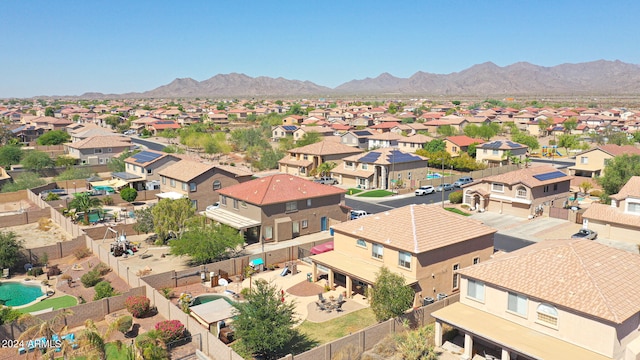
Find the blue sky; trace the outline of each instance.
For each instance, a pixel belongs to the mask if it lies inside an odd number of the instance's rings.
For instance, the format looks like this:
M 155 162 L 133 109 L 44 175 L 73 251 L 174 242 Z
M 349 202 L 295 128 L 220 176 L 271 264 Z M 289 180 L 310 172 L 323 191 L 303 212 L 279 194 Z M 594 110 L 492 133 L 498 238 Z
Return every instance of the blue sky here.
M 86 92 L 119 93 L 147 91 L 175 80 L 188 77 L 201 81 L 218 74 L 241 73 L 254 77 L 263 76 L 312 81 L 320 85 L 334 87 L 351 80 L 377 76 L 384 72 L 400 77 L 408 77 L 418 71 L 443 74 L 461 71 L 475 64 L 491 61 L 502 67 L 522 60 L 544 66 L 592 61 L 601 59 L 640 64 L 637 23 L 640 5 L 639 1 L 524 1 L 451 0 L 355 1 L 284 1 L 206 1 L 123 0 L 97 1 L 8 0 L 0 2 L 2 17 L 0 43 L 0 97 L 28 97 L 42 95 L 80 95 Z

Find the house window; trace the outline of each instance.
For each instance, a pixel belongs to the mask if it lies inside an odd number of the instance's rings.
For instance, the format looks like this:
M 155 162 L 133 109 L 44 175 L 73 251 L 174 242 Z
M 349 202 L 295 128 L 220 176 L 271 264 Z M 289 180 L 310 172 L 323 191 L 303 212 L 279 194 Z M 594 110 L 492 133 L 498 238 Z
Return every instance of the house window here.
M 554 184 L 553 186 L 553 190 L 556 191 L 558 190 L 558 184 Z
M 361 239 L 357 239 L 356 244 L 358 246 L 366 248 L 366 244 L 365 240 Z
M 373 244 L 372 251 L 372 257 L 379 259 L 383 259 L 383 246 L 379 244 Z
M 457 153 L 458 152 L 458 148 L 456 146 L 452 146 L 452 152 Z
M 109 153 L 113 152 L 112 151 L 112 148 L 108 148 L 107 151 Z
M 504 184 L 496 183 L 492 183 L 492 191 L 497 192 L 504 192 Z
M 487 149 L 483 149 L 483 154 L 487 154 Z
M 345 161 L 345 167 L 353 169 L 352 168 L 354 167 L 354 163 L 352 162 L 347 161 L 346 163 Z
M 508 292 L 508 303 L 507 310 L 516 313 L 525 317 L 527 313 L 527 298 L 524 296 L 516 293 Z
M 183 191 L 186 191 L 187 189 L 187 183 L 181 183 L 181 187 Z
M 301 167 L 300 166 L 299 171 L 301 174 L 305 174 L 306 173 L 306 169 L 305 167 Z
M 483 302 L 484 302 L 484 283 L 480 282 L 476 280 L 469 279 L 467 282 L 467 297 Z
M 219 190 L 221 188 L 221 184 L 220 180 L 215 180 L 213 183 L 213 190 Z
M 221 197 L 221 204 L 225 206 L 227 205 L 227 197 L 223 195 Z
M 152 173 L 152 169 L 146 169 L 146 173 L 147 175 L 151 175 Z
M 272 236 L 273 230 L 271 226 L 266 226 L 264 229 L 264 240 L 268 240 L 272 239 Z
M 297 201 L 290 201 L 292 202 L 287 202 L 285 205 L 285 212 L 293 212 L 298 210 L 297 207 Z
M 492 149 L 492 155 L 497 155 L 495 156 L 499 155 L 499 151 L 494 149 L 493 151 Z
M 549 192 L 549 186 L 547 185 L 546 184 L 543 188 L 543 192 L 545 192 L 545 193 Z
M 364 170 L 368 170 L 368 164 L 362 164 L 362 169 Z
M 580 163 L 583 164 L 588 164 L 588 157 L 583 156 L 583 157 L 580 158 Z
M 311 199 L 307 199 L 306 204 L 307 202 L 307 207 L 311 207 L 312 203 L 312 200 Z
M 478 257 L 474 257 L 473 260 L 473 265 L 480 263 L 480 258 Z
M 359 186 L 364 188 L 365 186 L 366 188 L 366 179 L 364 178 L 358 178 L 358 184 Z
M 190 190 L 191 192 L 195 192 L 197 188 L 196 183 L 193 182 L 189 184 Z
M 170 186 L 175 188 L 176 184 L 175 179 L 170 179 Z
M 627 212 L 634 213 L 640 213 L 640 203 L 631 203 L 627 202 Z
M 308 226 L 308 220 L 302 220 L 301 223 L 302 228 L 307 228 Z
M 143 175 L 144 173 L 144 168 L 142 167 L 140 167 L 140 170 Z
M 246 200 L 245 202 L 244 200 L 240 202 L 241 207 L 245 208 L 247 207 Z
M 537 308 L 537 318 L 538 322 L 539 322 L 554 326 L 557 326 L 558 317 L 558 313 L 555 307 L 551 305 L 547 304 L 540 304 Z
M 164 185 L 166 185 L 166 177 L 162 176 L 161 178 L 163 186 Z
M 397 254 L 399 254 L 399 260 L 398 264 L 399 266 L 404 268 L 409 269 L 411 268 L 411 253 L 407 252 L 403 252 L 401 251 Z
M 304 154 L 306 155 L 303 155 L 303 160 L 308 160 L 308 155 Z
M 516 197 L 519 198 L 526 198 L 527 194 L 527 191 L 525 187 L 523 186 L 519 186 L 516 190 Z
M 238 209 L 238 199 L 233 199 L 233 207 L 234 209 Z
M 94 153 L 99 154 L 101 154 L 103 152 L 102 149 L 94 149 Z
M 197 209 L 197 200 L 191 200 L 192 206 Z
M 454 264 L 452 269 L 453 279 L 452 285 L 452 289 L 458 289 L 459 285 L 459 274 L 455 273 L 460 269 L 459 264 Z

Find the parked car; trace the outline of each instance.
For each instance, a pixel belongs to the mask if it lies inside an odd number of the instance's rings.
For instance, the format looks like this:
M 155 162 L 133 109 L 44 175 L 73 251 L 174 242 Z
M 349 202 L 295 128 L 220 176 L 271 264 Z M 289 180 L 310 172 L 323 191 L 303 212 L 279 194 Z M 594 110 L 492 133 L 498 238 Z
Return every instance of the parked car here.
M 458 188 L 462 187 L 462 186 L 473 182 L 473 178 L 471 177 L 462 177 L 453 183 L 454 188 L 455 187 Z
M 597 237 L 597 232 L 589 229 L 580 229 L 579 231 L 571 236 L 571 238 L 581 238 L 591 240 L 595 240 Z
M 415 195 L 418 196 L 422 196 L 433 193 L 436 191 L 434 187 L 430 185 L 425 185 L 427 186 L 422 186 L 419 188 L 415 190 Z
M 338 184 L 338 182 L 336 179 L 329 177 L 322 177 L 318 179 L 313 180 L 315 181 L 314 182 L 322 184 L 333 185 Z
M 369 213 L 363 210 L 351 210 L 350 215 L 351 220 L 357 219 L 363 217 L 370 215 Z
M 219 208 L 219 202 L 217 202 L 213 204 L 206 207 L 206 209 L 207 211 L 214 210 L 218 208 Z
M 449 183 L 445 183 L 445 184 L 438 185 L 436 188 L 436 191 L 439 192 L 446 191 L 450 191 L 454 189 L 453 185 Z

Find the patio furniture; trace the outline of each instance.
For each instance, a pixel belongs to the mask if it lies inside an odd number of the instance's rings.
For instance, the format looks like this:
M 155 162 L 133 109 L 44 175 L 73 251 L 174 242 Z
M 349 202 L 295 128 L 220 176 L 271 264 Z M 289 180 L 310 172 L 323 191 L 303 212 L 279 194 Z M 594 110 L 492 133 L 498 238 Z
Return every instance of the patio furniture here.
M 344 299 L 343 294 L 340 294 L 336 301 L 338 303 L 342 302 Z
M 345 301 L 340 301 L 342 302 L 337 303 L 335 307 L 336 312 L 341 312 L 343 311 L 342 306 L 343 305 Z
M 322 311 L 326 311 L 326 308 L 324 304 L 320 302 L 316 302 L 316 304 L 317 310 Z
M 319 293 L 318 296 L 318 298 L 321 303 L 325 303 L 326 301 L 326 299 L 324 298 L 322 293 Z

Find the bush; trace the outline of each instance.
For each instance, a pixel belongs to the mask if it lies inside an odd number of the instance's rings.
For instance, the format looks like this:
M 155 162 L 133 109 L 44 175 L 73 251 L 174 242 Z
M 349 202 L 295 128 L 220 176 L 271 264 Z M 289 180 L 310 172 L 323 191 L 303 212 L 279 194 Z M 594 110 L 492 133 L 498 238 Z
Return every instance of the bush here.
M 47 201 L 53 201 L 60 200 L 60 196 L 58 194 L 54 193 L 48 193 L 44 200 Z
M 155 328 L 159 333 L 160 338 L 166 343 L 170 343 L 179 340 L 183 337 L 185 330 L 184 325 L 178 320 L 168 320 L 157 323 L 155 326 Z
M 107 265 L 103 263 L 99 263 L 95 266 L 94 271 L 96 271 L 102 276 L 103 276 L 109 273 L 112 269 Z
M 38 276 L 43 274 L 44 272 L 42 268 L 40 267 L 34 267 L 27 271 L 27 275 L 32 276 Z
M 105 205 L 110 206 L 114 204 L 114 201 L 112 197 L 108 196 L 107 196 L 102 199 L 102 203 Z
M 456 191 L 451 193 L 450 193 L 448 197 L 449 201 L 453 204 L 457 204 L 462 203 L 463 194 L 462 191 Z
M 603 194 L 604 193 L 600 190 L 594 190 L 590 192 L 590 196 L 597 197 L 601 197 Z
M 87 248 L 81 248 L 74 251 L 74 255 L 76 258 L 76 259 L 80 260 L 80 259 L 88 257 L 91 253 L 91 251 Z
M 127 333 L 131 328 L 133 324 L 133 320 L 132 316 L 126 315 L 122 316 L 117 319 L 117 330 L 123 334 Z
M 47 274 L 50 278 L 52 276 L 56 276 L 61 274 L 61 270 L 59 269 L 58 265 L 53 265 L 49 267 L 48 268 Z
M 126 299 L 125 304 L 127 310 L 131 313 L 133 317 L 138 318 L 142 317 L 148 313 L 150 309 L 150 300 L 145 296 L 131 296 Z
M 135 341 L 136 342 L 136 346 L 139 350 L 141 354 L 143 359 L 168 359 L 169 357 L 168 351 L 155 340 L 159 338 L 159 332 L 155 330 L 151 330 L 138 336 Z
M 94 301 L 113 296 L 117 294 L 116 292 L 109 281 L 101 281 L 95 285 L 95 292 Z
M 102 280 L 100 273 L 94 269 L 83 275 L 82 275 L 80 279 L 83 285 L 87 288 L 95 286 L 98 283 Z

